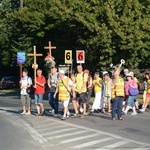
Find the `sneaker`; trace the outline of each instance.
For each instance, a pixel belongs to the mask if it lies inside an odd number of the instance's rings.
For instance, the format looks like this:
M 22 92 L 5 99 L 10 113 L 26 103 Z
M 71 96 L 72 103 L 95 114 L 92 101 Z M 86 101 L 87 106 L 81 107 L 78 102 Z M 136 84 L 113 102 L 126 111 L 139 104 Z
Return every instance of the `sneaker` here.
M 26 112 L 24 111 L 20 114 L 25 115 L 26 115 Z
M 80 112 L 83 113 L 83 108 L 80 108 Z
M 125 111 L 121 111 L 125 114 L 123 115 L 127 115 L 127 112 Z
M 54 118 L 58 118 L 58 114 L 54 114 L 53 116 Z
M 64 116 L 62 116 L 61 120 L 66 120 L 66 117 Z
M 134 112 L 130 115 L 138 115 L 136 114 L 138 113 Z
M 145 112 L 145 110 L 144 109 L 140 109 L 141 112 Z
M 69 115 L 67 115 L 66 118 L 69 119 Z
M 25 114 L 27 115 L 31 115 L 31 112 L 29 111 Z
M 49 109 L 49 113 L 55 114 L 54 113 L 54 109 L 50 110 Z
M 144 112 L 140 111 L 140 109 L 135 110 L 138 112 L 136 113 L 142 113 Z
M 124 111 L 122 111 L 122 115 L 125 115 Z
M 121 118 L 117 118 L 119 119 L 117 120 L 124 121 L 124 118 L 120 117 Z

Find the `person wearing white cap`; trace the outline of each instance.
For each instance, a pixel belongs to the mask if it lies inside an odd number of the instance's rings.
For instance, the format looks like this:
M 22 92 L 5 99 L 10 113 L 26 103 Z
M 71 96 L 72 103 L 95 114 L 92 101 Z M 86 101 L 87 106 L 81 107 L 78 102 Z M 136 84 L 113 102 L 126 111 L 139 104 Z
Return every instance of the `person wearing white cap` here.
M 66 119 L 69 112 L 68 107 L 70 99 L 70 94 L 72 90 L 73 98 L 75 98 L 75 92 L 72 80 L 68 77 L 65 75 L 65 71 L 64 70 L 60 70 L 59 72 L 59 76 L 58 85 L 54 94 L 54 98 L 55 98 L 57 93 L 58 93 L 58 99 L 63 102 L 64 109 L 64 113 L 61 119 L 61 120 L 65 120 Z
M 111 111 L 112 120 L 116 120 L 116 113 L 117 111 L 117 116 L 118 120 L 124 120 L 124 118 L 122 116 L 122 104 L 124 97 L 124 82 L 123 78 L 120 77 L 121 67 L 123 63 L 122 64 L 122 60 L 121 63 L 114 71 L 113 77 L 115 82 L 112 84 L 111 94 L 112 100 L 112 113 Z
M 124 68 L 124 75 L 126 76 L 129 72 L 130 71 L 126 68 L 125 70 Z

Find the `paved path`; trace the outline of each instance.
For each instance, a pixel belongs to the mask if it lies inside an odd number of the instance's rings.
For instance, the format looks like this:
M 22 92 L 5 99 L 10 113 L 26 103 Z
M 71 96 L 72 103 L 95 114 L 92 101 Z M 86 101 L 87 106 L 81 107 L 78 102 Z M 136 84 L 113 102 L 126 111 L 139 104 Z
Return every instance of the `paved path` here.
M 19 110 L 12 109 L 8 108 L 0 107 L 0 113 L 13 120 L 18 124 L 24 128 L 33 139 L 34 140 L 39 142 L 41 146 L 41 149 L 46 150 L 44 149 L 63 150 L 76 150 L 80 149 L 85 150 L 111 150 L 115 149 L 120 150 L 150 150 L 150 144 L 142 142 L 138 142 L 134 140 L 130 140 L 129 138 L 124 138 L 120 136 L 113 134 L 109 134 L 109 133 L 87 127 L 71 123 L 66 120 L 67 121 L 62 121 L 56 118 L 51 117 L 47 116 L 39 117 L 35 117 L 34 115 L 28 116 L 23 116 L 19 114 Z M 82 119 L 76 118 L 72 120 L 81 121 L 81 120 Z M 73 118 L 71 118 L 67 120 L 71 120 Z

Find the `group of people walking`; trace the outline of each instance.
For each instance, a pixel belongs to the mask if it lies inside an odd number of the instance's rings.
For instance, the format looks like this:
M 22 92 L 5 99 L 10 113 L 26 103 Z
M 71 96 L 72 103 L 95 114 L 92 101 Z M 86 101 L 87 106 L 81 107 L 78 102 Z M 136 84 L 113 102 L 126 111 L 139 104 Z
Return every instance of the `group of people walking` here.
M 77 65 L 77 73 L 66 77 L 64 69 L 57 71 L 56 67 L 51 68 L 51 73 L 48 77 L 47 82 L 45 78 L 42 74 L 42 70 L 37 69 L 37 76 L 34 82 L 33 88 L 35 89 L 34 94 L 34 99 L 37 110 L 36 116 L 43 116 L 45 113 L 43 102 L 43 96 L 45 92 L 45 84 L 47 83 L 48 87 L 48 97 L 49 103 L 52 109 L 50 112 L 54 114 L 52 115 L 57 119 L 59 111 L 59 101 L 61 101 L 63 105 L 63 114 L 61 118 L 63 120 L 70 118 L 69 104 L 71 101 L 74 109 L 74 113 L 70 116 L 73 117 L 78 117 L 83 118 L 90 114 L 94 113 L 95 110 L 103 113 L 107 115 L 111 115 L 111 120 L 124 120 L 121 114 L 127 114 L 130 109 L 132 109 L 132 115 L 136 115 L 138 111 L 139 112 L 143 112 L 146 110 L 148 103 L 150 99 L 150 74 L 145 74 L 146 79 L 147 79 L 146 83 L 145 97 L 145 101 L 141 110 L 139 110 L 138 105 L 138 101 L 136 101 L 136 97 L 138 94 L 138 80 L 134 76 L 134 72 L 129 72 L 128 68 L 124 70 L 124 77 L 120 76 L 121 69 L 123 61 L 118 67 L 114 68 L 111 76 L 108 71 L 104 71 L 101 78 L 99 72 L 94 72 L 94 78 L 91 77 L 89 70 L 85 69 L 84 71 L 81 65 Z M 30 77 L 28 77 L 28 71 L 23 69 L 23 74 L 20 81 L 21 95 L 22 108 L 23 110 L 22 115 L 31 115 L 31 99 L 29 94 L 28 94 L 26 89 L 32 86 L 32 81 Z M 91 109 L 90 106 L 90 100 L 92 93 L 94 91 L 95 96 Z M 26 113 L 26 103 L 28 108 Z

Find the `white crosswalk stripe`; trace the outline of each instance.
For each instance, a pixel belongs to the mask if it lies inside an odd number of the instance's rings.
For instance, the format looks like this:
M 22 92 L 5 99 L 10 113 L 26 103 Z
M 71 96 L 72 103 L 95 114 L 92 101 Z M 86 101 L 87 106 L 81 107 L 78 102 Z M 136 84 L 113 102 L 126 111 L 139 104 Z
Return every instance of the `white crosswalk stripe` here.
M 95 150 L 99 150 L 107 148 L 115 148 L 126 144 L 130 144 L 129 143 L 128 141 L 120 141 L 115 143 L 114 143 L 101 148 L 102 149 L 97 149 Z
M 103 142 L 104 142 L 114 139 L 111 137 L 107 138 L 106 138 L 98 140 L 91 141 L 86 143 L 82 144 L 72 147 L 73 148 L 77 148 L 78 149 L 83 148 L 96 144 Z
M 150 150 L 150 146 L 149 148 L 146 148 L 143 146 L 140 147 L 131 149 L 134 150 Z
M 77 128 L 68 128 L 66 129 L 62 129 L 55 131 L 44 133 L 41 135 L 43 136 L 55 134 L 67 131 L 74 130 Z
M 84 133 L 90 132 L 88 131 L 84 130 L 86 131 L 80 131 L 72 133 L 71 131 L 71 133 L 67 133 L 65 134 L 52 137 L 48 137 L 47 140 L 50 140 L 54 138 L 56 139 L 59 138 L 63 138 L 68 136 L 77 135 Z
M 89 138 L 94 137 L 100 135 L 96 133 L 92 134 L 79 137 L 66 140 L 61 141 L 61 143 L 64 143 L 62 144 L 67 143 L 74 142 L 80 140 Z
M 71 148 L 74 149 L 87 149 L 91 146 L 105 142 L 107 142 L 106 146 L 101 147 L 96 149 L 97 150 L 101 150 L 105 149 L 109 150 L 111 147 L 112 149 L 119 148 L 125 146 L 125 147 L 129 147 L 130 143 L 133 142 L 137 147 L 137 144 L 142 144 L 143 146 L 143 143 L 138 142 L 130 140 L 124 139 L 121 137 L 111 134 L 100 131 L 95 130 L 80 126 L 71 124 L 67 122 L 63 122 L 58 120 L 52 120 L 54 121 L 53 124 L 54 126 L 54 122 L 59 125 L 62 124 L 66 126 L 65 127 L 66 129 L 63 128 L 64 126 L 60 127 L 58 131 L 57 130 L 53 131 L 50 130 L 49 133 L 42 133 L 42 136 L 47 136 L 46 139 L 47 140 L 52 140 L 61 139 L 60 142 L 60 144 L 66 144 L 68 143 L 72 145 Z M 98 140 L 97 139 L 91 141 L 91 137 L 97 137 L 101 139 Z M 85 143 L 82 142 L 86 139 L 87 139 L 87 142 Z M 74 142 L 78 142 L 78 144 L 75 144 L 74 146 Z M 103 138 L 101 138 L 101 135 L 102 135 Z M 142 150 L 146 150 L 148 149 L 144 149 Z M 117 140 L 119 139 L 120 141 Z M 117 141 L 112 141 L 115 140 Z M 54 127 L 53 129 L 55 129 Z M 66 130 L 68 129 L 68 131 Z M 65 141 L 64 139 L 65 137 Z
M 52 127 L 53 129 L 65 127 L 65 125 L 57 125 L 57 127 L 55 123 L 55 126 L 53 126 L 50 124 L 49 123 L 49 127 L 40 129 L 38 131 L 40 132 L 49 131 Z M 53 125 L 54 125 L 54 124 L 53 123 Z

